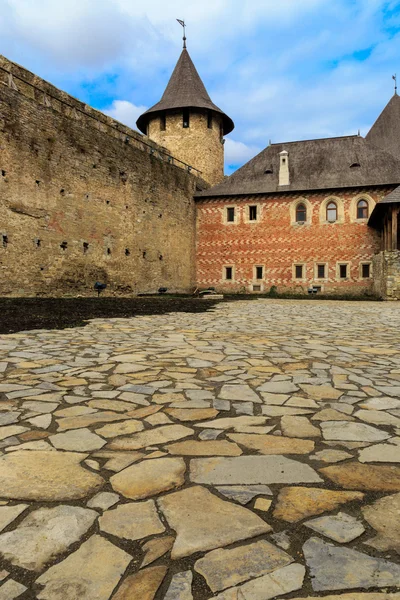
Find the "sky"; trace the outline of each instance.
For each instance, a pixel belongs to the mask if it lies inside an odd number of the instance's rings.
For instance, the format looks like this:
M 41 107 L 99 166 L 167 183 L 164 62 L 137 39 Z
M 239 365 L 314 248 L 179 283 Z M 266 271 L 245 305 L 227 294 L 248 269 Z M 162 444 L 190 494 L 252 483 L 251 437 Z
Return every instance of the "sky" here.
M 6 0 L 0 0 L 0 53 L 74 96 L 132 127 L 141 113 L 160 99 L 182 49 L 182 30 L 175 18 L 184 19 L 187 24 L 188 50 L 213 101 L 234 120 L 236 127 L 225 141 L 225 173 L 231 173 L 272 142 L 281 142 L 361 133 L 365 135 L 394 92 L 393 74 L 397 72 L 400 86 L 400 0 L 201 0 Z

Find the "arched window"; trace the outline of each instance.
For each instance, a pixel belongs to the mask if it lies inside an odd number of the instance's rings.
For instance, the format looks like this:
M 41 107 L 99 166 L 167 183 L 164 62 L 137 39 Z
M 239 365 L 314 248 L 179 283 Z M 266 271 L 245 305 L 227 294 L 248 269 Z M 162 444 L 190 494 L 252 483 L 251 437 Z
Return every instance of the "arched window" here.
M 368 218 L 369 214 L 369 210 L 368 203 L 366 200 L 362 199 L 358 201 L 357 206 L 357 219 L 363 219 Z
M 298 223 L 302 223 L 306 222 L 307 218 L 307 213 L 306 206 L 302 203 L 301 203 L 297 205 L 296 210 L 296 222 Z
M 328 203 L 326 210 L 326 220 L 329 222 L 333 222 L 337 221 L 337 204 L 333 201 Z

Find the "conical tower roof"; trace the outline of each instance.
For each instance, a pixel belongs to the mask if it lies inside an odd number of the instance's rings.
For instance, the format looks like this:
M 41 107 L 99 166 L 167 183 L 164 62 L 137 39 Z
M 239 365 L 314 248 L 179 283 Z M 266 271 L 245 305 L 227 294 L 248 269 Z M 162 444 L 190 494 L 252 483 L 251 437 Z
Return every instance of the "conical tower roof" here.
M 400 159 L 400 97 L 396 93 L 391 99 L 382 112 L 366 136 L 367 141 L 376 146 L 389 152 L 398 159 Z
M 163 95 L 160 101 L 139 117 L 137 121 L 137 128 L 145 134 L 150 114 L 166 110 L 186 108 L 196 108 L 209 109 L 222 115 L 224 134 L 230 133 L 234 127 L 233 121 L 218 107 L 213 103 L 194 65 L 186 48 L 184 48 L 174 70 Z

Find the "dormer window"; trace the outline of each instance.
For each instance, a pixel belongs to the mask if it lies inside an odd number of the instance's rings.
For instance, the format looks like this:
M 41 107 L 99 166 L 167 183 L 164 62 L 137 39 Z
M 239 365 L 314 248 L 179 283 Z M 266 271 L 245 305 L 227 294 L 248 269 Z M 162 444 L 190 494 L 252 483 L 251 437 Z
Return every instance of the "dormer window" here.
M 350 167 L 351 169 L 356 168 L 357 168 L 361 167 L 360 163 L 356 162 L 355 162 L 351 164 Z
M 273 172 L 273 171 L 272 167 L 269 167 L 265 169 L 264 173 L 267 174 L 272 174 Z
M 188 108 L 184 108 L 183 111 L 183 128 L 189 128 L 190 126 L 190 113 Z

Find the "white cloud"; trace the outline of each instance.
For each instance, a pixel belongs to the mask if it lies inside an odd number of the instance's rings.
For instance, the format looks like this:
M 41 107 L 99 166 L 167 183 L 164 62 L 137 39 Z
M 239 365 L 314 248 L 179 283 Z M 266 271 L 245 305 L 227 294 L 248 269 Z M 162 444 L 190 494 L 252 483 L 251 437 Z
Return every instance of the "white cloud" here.
M 240 165 L 246 162 L 260 152 L 261 148 L 251 145 L 247 145 L 242 142 L 227 138 L 225 141 L 225 164 L 228 166 L 233 165 L 235 166 Z
M 136 122 L 139 116 L 144 113 L 148 108 L 144 106 L 137 106 L 130 102 L 125 100 L 114 100 L 111 106 L 107 109 L 103 110 L 104 113 L 110 116 L 125 125 L 133 129 L 137 129 L 136 126 Z

